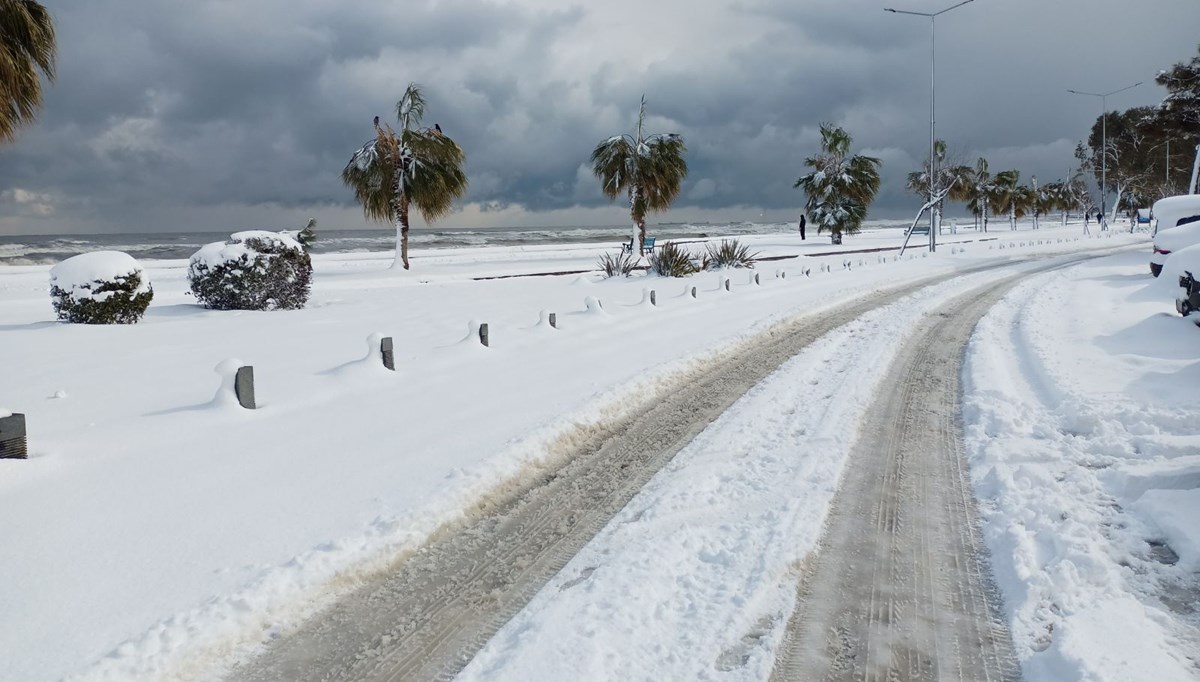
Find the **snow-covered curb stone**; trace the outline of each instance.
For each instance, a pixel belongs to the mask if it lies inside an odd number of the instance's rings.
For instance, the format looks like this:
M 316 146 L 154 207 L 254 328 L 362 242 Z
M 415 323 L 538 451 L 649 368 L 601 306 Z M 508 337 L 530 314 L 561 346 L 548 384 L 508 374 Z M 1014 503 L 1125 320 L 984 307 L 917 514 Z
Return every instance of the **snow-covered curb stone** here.
M 140 265 L 128 254 L 116 251 L 98 251 L 78 255 L 63 261 L 50 270 L 51 298 L 58 318 L 70 322 L 94 324 L 127 324 L 137 322 L 143 315 L 153 296 L 152 288 Z

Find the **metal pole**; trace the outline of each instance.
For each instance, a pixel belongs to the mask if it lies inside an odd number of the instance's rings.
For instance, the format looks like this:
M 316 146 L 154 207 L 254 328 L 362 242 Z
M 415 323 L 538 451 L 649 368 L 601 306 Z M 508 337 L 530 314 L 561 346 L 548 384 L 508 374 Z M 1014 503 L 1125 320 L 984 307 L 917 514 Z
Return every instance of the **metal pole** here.
M 1101 185 L 1102 219 L 1107 219 L 1106 202 L 1107 193 L 1106 174 L 1107 149 L 1106 140 L 1106 95 L 1102 95 L 1102 180 Z
M 970 3 L 975 0 L 962 0 L 956 4 L 936 12 L 931 13 L 885 8 L 886 12 L 926 17 L 931 18 L 931 97 L 930 106 L 931 112 L 930 157 L 929 176 L 930 213 L 929 247 L 931 252 L 936 250 L 937 214 L 938 208 L 934 200 L 937 196 L 936 179 L 936 160 L 935 156 L 936 138 L 935 104 L 936 90 L 936 16 Z
M 1101 213 L 1106 213 L 1106 170 L 1107 154 L 1106 131 L 1106 116 L 1107 112 L 1106 97 L 1120 93 L 1138 86 L 1143 82 L 1139 82 L 1126 87 L 1106 93 L 1094 93 L 1067 89 L 1069 93 L 1099 97 L 1102 101 L 1102 147 L 1101 151 L 1102 161 L 1102 177 L 1100 190 L 1101 196 Z
M 931 126 L 930 149 L 930 176 L 929 180 L 930 198 L 932 203 L 936 195 L 936 162 L 935 147 L 936 143 L 935 120 L 936 72 L 935 68 L 936 62 L 936 14 L 930 17 L 931 21 Z M 935 203 L 931 208 L 930 220 L 929 250 L 933 253 L 936 249 L 936 219 L 938 207 Z

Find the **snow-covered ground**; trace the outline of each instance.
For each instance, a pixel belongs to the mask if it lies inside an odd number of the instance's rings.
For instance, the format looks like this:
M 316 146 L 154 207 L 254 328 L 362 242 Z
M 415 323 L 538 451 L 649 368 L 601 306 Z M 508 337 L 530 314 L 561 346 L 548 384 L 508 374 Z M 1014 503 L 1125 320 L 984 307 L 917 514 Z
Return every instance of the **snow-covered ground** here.
M 642 276 L 600 282 L 593 275 L 477 280 L 474 278 L 590 269 L 600 249 L 592 245 L 416 251 L 408 274 L 385 272 L 391 256 L 341 255 L 315 258 L 314 295 L 306 310 L 259 313 L 200 310 L 185 294 L 184 261 L 143 262 L 156 298 L 141 324 L 107 328 L 54 323 L 47 292 L 48 267 L 13 267 L 0 270 L 0 408 L 28 414 L 31 460 L 0 461 L 0 679 L 204 677 L 354 586 L 354 580 L 553 461 L 574 436 L 637 408 L 654 386 L 706 363 L 722 350 L 796 314 L 819 314 L 857 295 L 988 261 L 1145 243 L 1145 236 L 1111 233 L 1078 240 L 1080 227 L 961 233 L 937 253 L 896 262 L 894 252 L 821 256 L 825 240 L 800 242 L 794 234 L 744 239 L 765 256 L 803 256 L 760 264 L 756 286 L 749 272 L 705 273 L 684 281 Z M 1092 423 L 1103 426 L 1123 415 L 1087 411 L 1094 403 L 1149 416 L 1116 436 L 1097 425 L 1087 448 L 1123 458 L 1105 469 L 1076 466 L 1122 502 L 1108 541 L 1164 540 L 1182 559 L 1174 567 L 1112 570 L 1150 577 L 1117 585 L 1131 599 L 1146 601 L 1154 585 L 1192 570 L 1186 515 L 1172 523 L 1180 492 L 1158 483 L 1168 465 L 1190 468 L 1200 343 L 1188 342 L 1200 329 L 1166 316 L 1172 299 L 1145 295 L 1145 253 L 1105 261 L 1114 277 L 1094 277 L 1105 306 L 1081 305 L 1082 293 L 1061 301 L 1085 325 L 1068 325 L 1064 314 L 1038 342 L 1057 349 L 1064 365 L 1020 361 L 1020 377 L 1080 394 L 1063 442 Z M 659 530 L 725 518 L 708 511 L 688 520 L 687 505 L 722 503 L 694 488 L 679 496 L 673 475 L 723 482 L 731 471 L 719 454 L 739 428 L 739 452 L 753 444 L 760 461 L 711 490 L 758 494 L 757 481 L 791 476 L 813 499 L 739 506 L 724 537 L 689 547 L 698 561 L 718 567 L 682 576 L 700 584 L 744 571 L 729 587 L 725 618 L 785 617 L 791 597 L 778 568 L 802 557 L 803 544 L 779 556 L 737 556 L 773 546 L 772 533 L 792 533 L 795 541 L 813 543 L 840 465 L 844 434 L 828 442 L 829 458 L 797 465 L 770 459 L 799 428 L 820 435 L 835 424 L 852 424 L 858 406 L 849 401 L 878 375 L 872 369 L 843 367 L 837 345 L 855 331 L 844 328 L 802 357 L 827 358 L 820 368 L 798 359 L 745 397 L 644 492 L 661 512 Z M 255 365 L 259 410 L 251 413 L 214 398 L 221 380 L 212 370 L 229 357 Z M 1121 293 L 1163 324 L 1146 333 L 1174 346 L 1170 360 L 1147 359 L 1120 342 L 1127 311 Z M 984 475 L 989 511 L 1010 504 L 1029 476 Z M 1020 646 L 1030 628 L 1048 623 L 1040 596 L 1028 606 L 1009 592 Z M 1154 641 L 1178 659 L 1186 646 L 1186 617 L 1156 618 L 1163 635 Z M 379 330 L 396 338 L 397 372 L 387 372 L 367 350 L 367 336 Z M 901 305 L 877 323 L 902 329 L 929 304 L 923 300 Z M 843 249 L 884 247 L 896 242 L 894 233 L 850 239 Z M 986 394 L 969 393 L 972 420 L 986 421 Z M 1152 402 L 1153 383 L 1169 385 L 1180 405 Z M 474 322 L 488 322 L 491 347 L 481 348 L 470 331 Z M 1005 467 L 972 440 L 977 466 Z M 1003 539 L 1004 512 L 988 515 L 990 537 Z M 1022 423 L 1009 418 L 994 440 L 1019 436 Z M 1126 401 L 1088 402 L 1096 385 Z M 542 311 L 558 312 L 559 330 L 540 323 Z M 790 415 L 776 402 L 803 399 L 805 407 Z M 1002 306 L 980 330 L 981 339 L 1010 306 Z M 688 637 L 660 657 L 685 656 Z M 1065 596 L 1056 617 L 1069 622 L 1072 604 Z M 617 622 L 630 632 L 645 615 Z M 646 289 L 656 289 L 659 306 L 646 302 Z
M 1145 253 L 1133 253 L 1092 262 L 1032 280 L 1022 285 L 981 322 L 969 351 L 964 406 L 968 449 L 996 575 L 1010 612 L 1016 649 L 1029 680 L 1200 680 L 1200 328 L 1163 305 L 1181 290 L 1173 282 L 1147 277 Z

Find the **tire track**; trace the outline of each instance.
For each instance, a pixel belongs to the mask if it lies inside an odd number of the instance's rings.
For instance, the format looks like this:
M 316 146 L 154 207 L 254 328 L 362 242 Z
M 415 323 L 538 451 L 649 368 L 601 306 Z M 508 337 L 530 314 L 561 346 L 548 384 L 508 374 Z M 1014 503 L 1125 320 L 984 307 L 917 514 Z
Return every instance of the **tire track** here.
M 960 416 L 960 374 L 967 341 L 979 319 L 1028 273 L 1023 273 L 969 291 L 929 315 L 899 354 L 882 385 L 890 387 L 870 409 L 832 505 L 819 552 L 806 563 L 797 601 L 771 680 L 895 682 L 941 680 L 1000 682 L 1020 679 L 1020 673 L 978 530 L 978 519 L 964 461 Z M 1073 265 L 1078 260 L 1034 269 L 1034 273 Z
M 646 409 L 582 443 L 552 472 L 527 482 L 508 498 L 472 513 L 457 526 L 443 529 L 412 555 L 401 559 L 389 572 L 375 576 L 288 635 L 267 644 L 260 656 L 232 670 L 230 680 L 451 680 L 504 623 L 522 608 L 679 450 L 757 382 L 819 337 L 879 306 L 884 306 L 926 287 L 972 272 L 1014 266 L 1007 260 L 921 280 L 896 289 L 875 292 L 832 313 L 795 318 L 774 327 L 713 362 L 706 370 L 681 377 L 646 401 Z

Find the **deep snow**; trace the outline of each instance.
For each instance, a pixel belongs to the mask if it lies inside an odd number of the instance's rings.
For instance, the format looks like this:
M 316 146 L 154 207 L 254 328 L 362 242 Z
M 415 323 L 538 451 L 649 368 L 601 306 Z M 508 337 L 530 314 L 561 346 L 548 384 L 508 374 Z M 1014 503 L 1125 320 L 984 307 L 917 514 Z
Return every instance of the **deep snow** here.
M 808 254 L 814 256 L 760 264 L 761 285 L 753 285 L 750 272 L 705 273 L 683 281 L 641 276 L 616 282 L 575 275 L 476 281 L 474 277 L 591 269 L 600 249 L 593 245 L 414 251 L 412 273 L 385 272 L 391 254 L 316 257 L 313 296 L 306 310 L 253 313 L 204 311 L 184 296 L 186 261 L 143 262 L 157 293 L 144 321 L 135 326 L 99 327 L 53 323 L 45 267 L 0 268 L 0 356 L 6 359 L 0 406 L 29 415 L 31 460 L 0 462 L 0 503 L 5 519 L 0 569 L 0 650 L 20 653 L 0 659 L 0 679 L 206 677 L 354 585 L 356 574 L 379 567 L 517 478 L 535 473 L 581 430 L 639 407 L 639 398 L 664 378 L 701 365 L 724 348 L 794 314 L 815 314 L 875 289 L 996 259 L 1145 242 L 1145 236 L 1114 233 L 1078 240 L 1078 226 L 1032 232 L 992 232 L 997 241 L 955 244 L 947 234 L 936 257 L 914 252 L 901 263 L 875 253 L 815 257 L 831 248 L 787 234 L 744 239 L 764 255 Z M 235 356 L 255 365 L 260 411 L 248 412 L 218 400 L 215 364 Z M 387 372 L 364 341 L 375 331 L 395 337 L 398 372 Z M 850 249 L 896 244 L 895 233 L 847 240 Z M 485 350 L 474 338 L 471 322 L 488 321 L 493 345 Z M 544 324 L 543 310 L 558 312 L 559 330 Z M 658 308 L 644 300 L 648 288 L 657 289 Z M 1120 355 L 1101 348 L 1092 364 Z M 1197 330 L 1175 325 L 1174 338 Z M 960 230 L 958 240 L 976 239 L 973 231 Z

